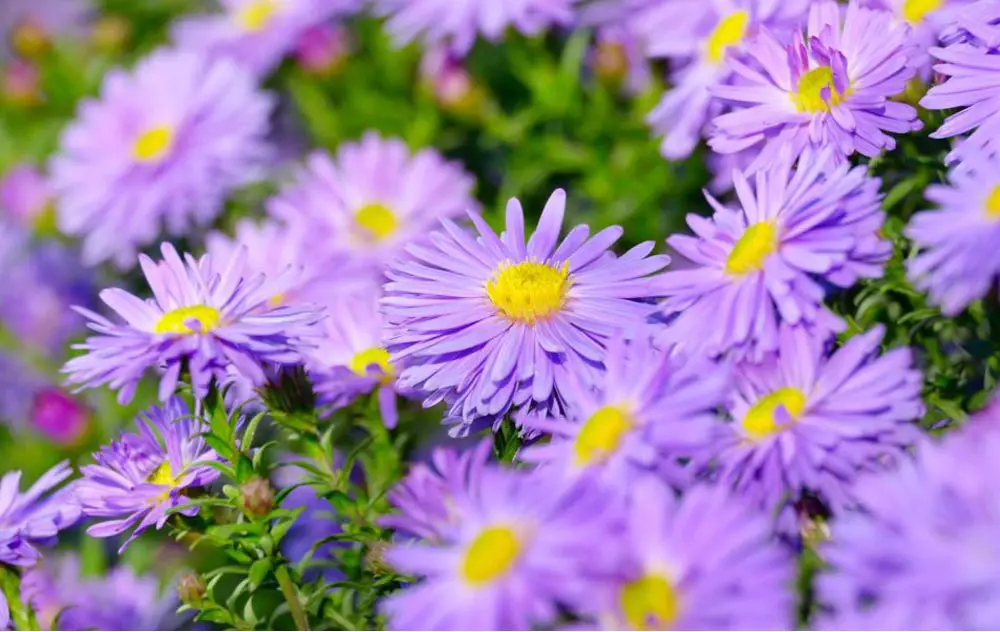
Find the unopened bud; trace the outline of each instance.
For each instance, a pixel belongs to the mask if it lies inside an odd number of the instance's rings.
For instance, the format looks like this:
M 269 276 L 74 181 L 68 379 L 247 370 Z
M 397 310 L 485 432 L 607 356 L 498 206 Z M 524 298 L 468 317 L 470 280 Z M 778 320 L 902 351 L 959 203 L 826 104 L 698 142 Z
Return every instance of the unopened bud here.
M 267 480 L 260 478 L 256 478 L 244 484 L 241 488 L 241 504 L 244 511 L 250 516 L 259 518 L 268 515 L 273 508 L 274 504 L 274 491 L 270 484 Z
M 389 547 L 389 543 L 382 541 L 376 541 L 371 543 L 365 554 L 364 559 L 365 565 L 373 575 L 384 575 L 392 572 L 391 568 L 385 559 L 385 555 Z
M 207 593 L 207 586 L 203 578 L 198 574 L 192 571 L 188 570 L 182 573 L 179 580 L 177 590 L 180 601 L 193 607 L 197 607 L 204 602 L 205 597 Z
M 28 108 L 36 106 L 42 102 L 41 81 L 38 69 L 33 63 L 20 59 L 14 59 L 0 72 L 0 92 L 7 103 L 23 108 Z
M 606 40 L 597 44 L 594 56 L 594 72 L 600 80 L 610 83 L 618 83 L 623 81 L 629 72 L 629 59 L 624 46 L 620 43 Z
M 25 20 L 16 25 L 13 29 L 11 36 L 12 47 L 21 57 L 32 58 L 40 56 L 48 50 L 51 44 L 50 37 L 43 25 L 33 20 Z
M 91 33 L 91 40 L 95 48 L 106 53 L 117 53 L 124 47 L 131 37 L 132 31 L 131 23 L 125 17 L 118 15 L 104 15 L 93 25 Z

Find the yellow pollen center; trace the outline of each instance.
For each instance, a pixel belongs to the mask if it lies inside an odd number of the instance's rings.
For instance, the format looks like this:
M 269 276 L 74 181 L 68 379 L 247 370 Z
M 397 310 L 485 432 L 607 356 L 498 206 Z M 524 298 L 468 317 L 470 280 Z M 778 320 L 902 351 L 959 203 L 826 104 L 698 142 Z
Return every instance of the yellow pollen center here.
M 622 438 L 635 426 L 634 421 L 629 413 L 617 406 L 604 406 L 592 414 L 583 425 L 574 443 L 575 464 L 582 466 L 588 466 L 605 460 L 619 448 Z
M 154 327 L 154 333 L 188 334 L 201 333 L 213 330 L 218 326 L 220 319 L 220 313 L 213 307 L 201 305 L 177 308 L 164 314 Z M 196 329 L 191 327 L 195 322 L 199 325 Z
M 996 219 L 1000 218 L 1000 185 L 997 185 L 993 190 L 987 199 L 985 211 L 988 218 L 992 219 Z
M 778 248 L 778 231 L 776 225 L 768 220 L 750 225 L 734 246 L 726 260 L 725 269 L 727 273 L 735 275 L 742 275 L 762 270 L 768 257 L 776 252 Z
M 148 477 L 147 482 L 154 485 L 173 487 L 177 485 L 177 479 L 173 477 L 169 461 L 165 460 Z
M 524 261 L 516 264 L 502 263 L 486 285 L 487 296 L 498 310 L 509 320 L 531 324 L 538 320 L 546 318 L 563 307 L 570 284 L 568 262 L 558 269 L 551 264 Z
M 719 21 L 707 40 L 707 54 L 710 61 L 717 62 L 722 61 L 728 49 L 741 43 L 746 33 L 749 20 L 749 13 L 745 10 L 740 10 L 730 14 Z
M 237 12 L 235 18 L 238 25 L 244 30 L 248 32 L 258 32 L 265 28 L 275 15 L 276 11 L 276 3 L 272 0 L 256 0 L 240 8 Z
M 814 113 L 821 112 L 829 112 L 831 108 L 840 105 L 843 101 L 846 94 L 840 94 L 835 87 L 833 71 L 829 66 L 822 66 L 809 71 L 800 77 L 796 91 L 790 95 L 792 101 L 798 111 Z M 829 90 L 829 95 L 824 95 L 824 90 Z
M 157 161 L 163 157 L 169 149 L 173 141 L 173 130 L 168 126 L 159 126 L 149 129 L 141 134 L 135 141 L 133 149 L 133 154 L 136 160 L 140 162 L 153 162 Z
M 620 604 L 626 620 L 633 630 L 667 630 L 675 621 L 678 613 L 678 595 L 671 583 L 663 575 L 650 574 L 625 585 L 620 594 Z
M 391 209 L 381 204 L 373 203 L 361 207 L 355 214 L 356 222 L 376 241 L 381 241 L 393 234 L 398 226 L 398 219 Z
M 806 404 L 806 395 L 800 390 L 793 387 L 786 387 L 777 390 L 758 400 L 745 415 L 742 421 L 743 428 L 752 439 L 761 439 L 780 430 L 775 416 L 779 408 L 784 408 L 792 420 L 796 420 L 804 411 Z
M 45 52 L 50 43 L 49 37 L 43 27 L 34 21 L 24 21 L 14 27 L 12 35 L 12 46 L 15 52 L 26 58 L 33 58 L 38 56 Z
M 462 574 L 467 582 L 474 585 L 478 585 L 492 581 L 509 571 L 520 554 L 521 546 L 517 536 L 511 528 L 503 526 L 485 528 L 471 544 L 466 551 L 462 567 Z
M 912 24 L 917 24 L 923 21 L 928 14 L 941 8 L 945 0 L 905 0 L 902 11 L 903 17 L 906 21 Z
M 368 376 L 368 368 L 375 365 L 387 376 L 391 376 L 393 371 L 390 362 L 390 355 L 388 351 L 383 348 L 377 347 L 373 347 L 362 351 L 354 355 L 350 362 L 350 369 L 356 374 L 363 377 Z

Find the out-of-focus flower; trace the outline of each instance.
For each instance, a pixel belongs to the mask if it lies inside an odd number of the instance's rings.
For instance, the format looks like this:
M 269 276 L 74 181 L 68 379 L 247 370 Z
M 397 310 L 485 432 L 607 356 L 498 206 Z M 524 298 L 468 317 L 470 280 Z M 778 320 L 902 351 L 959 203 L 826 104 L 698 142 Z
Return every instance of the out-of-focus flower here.
M 350 33 L 347 29 L 338 25 L 328 24 L 323 24 L 312 27 L 299 36 L 295 46 L 295 57 L 301 67 L 308 72 L 320 76 L 328 76 L 337 72 L 349 54 L 351 46 Z
M 486 95 L 485 90 L 467 70 L 463 59 L 457 56 L 444 45 L 435 45 L 426 50 L 421 60 L 420 69 L 421 76 L 428 85 L 438 103 L 441 107 L 454 114 L 473 118 L 481 115 Z
M 782 327 L 776 356 L 761 364 L 741 364 L 735 373 L 735 388 L 728 408 L 733 421 L 719 426 L 715 444 L 704 457 L 716 468 L 721 483 L 731 487 L 767 511 L 783 508 L 778 528 L 787 533 L 796 531 L 791 505 L 807 490 L 836 514 L 854 504 L 852 486 L 860 472 L 876 471 L 893 465 L 921 435 L 916 423 L 924 411 L 920 396 L 922 376 L 913 366 L 910 350 L 902 348 L 878 355 L 884 329 L 880 327 L 854 337 L 831 355 L 826 354 L 827 341 L 799 327 Z
M 0 479 L 0 563 L 21 567 L 35 566 L 41 558 L 41 553 L 34 547 L 53 543 L 59 531 L 71 526 L 80 518 L 80 507 L 67 487 L 54 491 L 57 486 L 71 475 L 72 471 L 68 463 L 64 462 L 55 466 L 43 475 L 25 492 L 20 491 L 21 471 L 6 472 Z M 7 629 L 10 623 L 10 610 L 5 595 L 0 591 L 0 628 Z
M 864 510 L 845 514 L 831 523 L 832 538 L 819 550 L 828 571 L 817 577 L 817 598 L 831 613 L 819 623 L 825 629 L 903 630 L 990 629 L 1000 626 L 1000 541 L 995 537 L 1000 528 L 995 481 L 1000 477 L 1000 431 L 1000 410 L 995 404 L 969 420 L 964 428 L 950 433 L 940 443 L 925 441 L 918 449 L 915 460 L 906 459 L 897 470 L 858 481 L 856 495 Z
M 397 43 L 402 45 L 418 39 L 429 45 L 445 42 L 457 55 L 463 55 L 471 49 L 477 38 L 481 36 L 492 42 L 499 42 L 510 27 L 526 35 L 534 35 L 551 26 L 569 24 L 574 20 L 573 0 L 493 0 L 489 3 L 478 0 L 374 0 L 376 13 L 388 17 L 386 27 Z
M 359 142 L 343 144 L 335 158 L 320 152 L 312 154 L 294 184 L 268 202 L 268 211 L 305 237 L 303 251 L 309 253 L 316 266 L 338 270 L 338 276 L 354 276 L 346 271 L 355 267 L 370 268 L 376 275 L 405 246 L 424 239 L 440 220 L 479 208 L 471 193 L 475 181 L 458 163 L 448 162 L 434 150 L 426 149 L 413 154 L 401 140 L 382 138 L 370 131 Z
M 545 206 L 535 232 L 526 243 L 523 213 L 519 200 L 511 199 L 507 206 L 506 229 L 499 238 L 479 216 L 469 214 L 480 236 L 476 238 L 447 219 L 427 246 L 408 246 L 408 257 L 396 261 L 389 270 L 383 309 L 392 328 L 389 343 L 392 363 L 402 366 L 399 384 L 426 393 L 428 403 L 447 401 L 458 432 L 468 431 L 473 422 L 498 420 L 514 406 L 559 414 L 565 403 L 562 389 L 571 375 L 587 386 L 595 384 L 604 355 L 603 340 L 619 329 L 640 324 L 654 309 L 650 302 L 656 295 L 652 276 L 670 263 L 666 255 L 649 256 L 654 244 L 642 243 L 619 258 L 608 250 L 623 233 L 620 227 L 610 227 L 589 238 L 589 226 L 575 226 L 560 243 L 566 198 L 562 190 L 555 191 Z
M 88 0 L 4 0 L 3 9 L 0 13 L 0 60 L 6 57 L 12 52 L 24 57 L 35 57 L 48 50 L 53 39 L 61 36 L 78 34 L 83 30 L 92 11 L 92 3 Z
M 51 164 L 51 185 L 58 195 L 57 213 L 60 230 L 83 238 L 83 261 L 89 265 L 112 259 L 122 267 L 133 264 L 137 248 L 154 243 L 164 227 L 173 235 L 214 220 L 230 190 L 254 180 L 261 174 L 269 149 L 265 142 L 273 99 L 258 89 L 252 76 L 229 60 L 208 61 L 202 55 L 160 49 L 142 60 L 133 71 L 115 70 L 106 75 L 99 100 L 84 100 L 75 119 L 62 134 L 61 147 Z
M 610 341 L 604 361 L 606 368 L 596 390 L 574 379 L 569 379 L 564 393 L 568 411 L 567 418 L 526 418 L 521 422 L 530 429 L 552 434 L 551 440 L 522 449 L 520 459 L 541 464 L 548 472 L 572 478 L 584 475 L 594 477 L 624 495 L 629 494 L 634 482 L 654 471 L 674 484 L 680 484 L 678 460 L 704 448 L 717 420 L 715 409 L 722 404 L 729 385 L 730 372 L 712 362 L 688 361 L 655 347 L 643 329 L 630 341 L 620 334 Z
M 931 299 L 948 315 L 955 315 L 976 299 L 986 295 L 1000 273 L 1000 254 L 994 245 L 1000 237 L 1000 157 L 981 154 L 969 154 L 970 159 L 950 173 L 950 185 L 930 185 L 925 192 L 925 197 L 940 209 L 916 213 L 904 232 L 922 252 L 907 262 L 908 275 L 916 287 L 929 293 Z
M 903 91 L 913 74 L 908 27 L 886 12 L 862 8 L 857 0 L 852 0 L 845 10 L 833 0 L 823 0 L 812 5 L 808 22 L 808 38 L 798 34 L 791 50 L 766 29 L 746 44 L 747 62 L 728 60 L 739 79 L 730 85 L 715 85 L 710 93 L 733 105 L 734 111 L 718 116 L 712 122 L 713 133 L 708 145 L 720 153 L 734 153 L 753 147 L 761 151 L 750 168 L 753 172 L 774 163 L 785 150 L 797 156 L 809 149 L 833 148 L 837 157 L 847 157 L 857 152 L 870 157 L 895 147 L 895 140 L 885 132 L 905 133 L 922 128 L 914 107 L 891 99 Z
M 53 197 L 51 189 L 45 176 L 32 165 L 22 163 L 10 168 L 0 179 L 0 212 L 5 217 L 10 218 L 25 227 L 32 227 L 43 221 L 43 217 L 52 210 Z
M 269 279 L 287 274 L 290 269 L 304 268 L 309 262 L 310 256 L 303 248 L 301 235 L 282 224 L 271 220 L 260 222 L 245 217 L 235 224 L 233 237 L 215 230 L 206 237 L 206 253 L 215 261 L 233 261 L 242 249 L 246 250 L 245 266 L 241 276 L 247 278 L 262 274 Z M 271 297 L 269 303 L 273 306 L 296 303 L 306 299 L 306 288 L 311 274 L 304 271 L 291 287 Z
M 639 94 L 651 84 L 651 68 L 644 55 L 638 36 L 626 25 L 621 25 L 607 25 L 597 29 L 595 46 L 591 54 L 590 63 L 593 72 L 600 80 L 621 86 L 629 94 Z
M 301 35 L 312 27 L 323 23 L 338 13 L 343 13 L 360 3 L 351 0 L 218 0 L 221 12 L 183 17 L 173 27 L 173 38 L 179 48 L 201 52 L 213 57 L 227 57 L 246 67 L 258 76 L 267 74 L 294 48 Z
M 197 397 L 204 398 L 213 379 L 222 386 L 232 370 L 252 384 L 261 386 L 266 381 L 265 368 L 278 364 L 297 364 L 301 359 L 300 352 L 323 314 L 310 304 L 276 305 L 273 299 L 294 284 L 295 271 L 289 268 L 284 275 L 269 277 L 259 274 L 245 277 L 247 249 L 242 246 L 230 260 L 220 262 L 207 255 L 197 260 L 187 253 L 183 261 L 171 244 L 165 243 L 160 246 L 164 261 L 156 262 L 142 254 L 139 262 L 155 298 L 143 300 L 117 287 L 101 291 L 100 298 L 121 317 L 122 322 L 114 322 L 90 310 L 77 309 L 88 318 L 97 334 L 73 347 L 87 352 L 68 361 L 62 370 L 69 375 L 68 382 L 82 389 L 106 384 L 118 391 L 119 402 L 129 402 L 141 377 L 150 369 L 162 369 L 158 396 L 165 402 L 175 391 L 182 369 L 186 369 Z
M 151 575 L 138 575 L 127 565 L 116 566 L 103 576 L 83 576 L 78 555 L 66 553 L 48 558 L 40 565 L 30 569 L 22 576 L 21 589 L 22 597 L 35 611 L 43 630 L 146 630 L 169 629 L 163 625 L 176 601 L 170 590 L 161 591 L 159 578 Z
M 93 455 L 97 463 L 80 467 L 82 477 L 73 488 L 84 514 L 89 517 L 110 518 L 87 528 L 88 535 L 101 538 L 116 536 L 134 527 L 133 531 L 122 546 L 122 551 L 140 534 L 151 526 L 161 529 L 169 517 L 167 511 L 191 500 L 184 494 L 191 488 L 203 487 L 218 479 L 219 472 L 205 463 L 219 459 L 200 434 L 204 431 L 203 421 L 199 415 L 192 416 L 186 404 L 179 398 L 172 398 L 162 407 L 152 407 L 135 419 L 140 433 L 123 432 L 119 440 L 113 441 Z M 188 516 L 196 514 L 199 508 L 195 507 L 179 512 Z
M 594 621 L 595 629 L 660 630 L 739 630 L 782 630 L 794 628 L 794 591 L 795 563 L 790 551 L 774 538 L 766 514 L 720 487 L 699 485 L 688 490 L 680 501 L 661 481 L 650 478 L 637 482 L 622 533 L 601 542 L 616 553 L 617 567 L 613 575 L 593 577 L 602 586 L 590 593 L 583 610 Z M 585 566 L 584 573 L 594 571 Z
M 889 11 L 900 21 L 908 25 L 910 29 L 910 43 L 917 50 L 910 56 L 910 62 L 924 81 L 928 80 L 931 75 L 932 59 L 928 49 L 938 44 L 940 36 L 955 25 L 962 10 L 976 0 L 862 0 L 865 6 L 875 9 Z
M 7 104 L 22 108 L 29 108 L 39 105 L 44 99 L 42 91 L 39 70 L 36 64 L 30 61 L 19 59 L 14 59 L 4 65 L 0 71 L 0 95 Z
M 757 359 L 776 349 L 779 322 L 807 326 L 820 332 L 840 330 L 842 323 L 821 304 L 826 291 L 822 282 L 845 288 L 860 278 L 879 277 L 892 246 L 878 234 L 885 217 L 880 205 L 879 180 L 868 177 L 865 167 L 851 168 L 846 164 L 836 165 L 829 153 L 804 155 L 794 169 L 787 154 L 776 164 L 751 179 L 744 173 L 733 174 L 740 210 L 730 210 L 708 195 L 708 201 L 716 212 L 711 219 L 689 214 L 688 223 L 696 236 L 674 235 L 667 240 L 670 246 L 693 263 L 695 267 L 666 272 L 658 286 L 668 298 L 661 305 L 664 314 L 673 321 L 661 335 L 665 340 L 714 355 L 726 354 Z
M 59 445 L 68 446 L 77 444 L 86 434 L 91 424 L 90 413 L 85 405 L 63 391 L 25 363 L 23 359 L 0 351 L 0 421 L 11 424 L 15 431 L 30 429 L 40 433 Z
M 593 581 L 585 579 L 585 570 L 595 574 L 611 566 L 601 547 L 593 546 L 609 537 L 608 522 L 612 502 L 579 483 L 569 486 L 542 479 L 535 473 L 488 466 L 477 471 L 477 475 L 449 489 L 448 503 L 459 518 L 444 540 L 431 543 L 408 542 L 395 545 L 387 551 L 385 559 L 396 570 L 421 577 L 417 584 L 406 588 L 382 601 L 381 609 L 393 629 L 485 629 L 524 630 L 553 624 L 562 607 L 576 606 L 590 595 Z M 430 487 L 431 497 L 424 500 L 433 506 L 443 502 Z
M 120 52 L 132 36 L 132 24 L 125 16 L 113 14 L 105 14 L 96 20 L 91 30 L 90 38 L 93 45 L 101 52 L 112 54 Z
M 75 445 L 82 439 L 90 427 L 90 413 L 79 401 L 58 388 L 48 386 L 35 393 L 32 402 L 31 420 L 34 427 L 59 445 Z

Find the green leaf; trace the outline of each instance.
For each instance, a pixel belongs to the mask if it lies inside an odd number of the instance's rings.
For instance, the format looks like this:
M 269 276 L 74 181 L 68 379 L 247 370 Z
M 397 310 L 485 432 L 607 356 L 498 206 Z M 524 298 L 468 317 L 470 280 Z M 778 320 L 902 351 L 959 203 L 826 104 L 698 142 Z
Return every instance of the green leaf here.
M 255 590 L 266 578 L 271 571 L 274 562 L 269 558 L 258 560 L 251 565 L 248 576 L 250 583 L 251 590 Z

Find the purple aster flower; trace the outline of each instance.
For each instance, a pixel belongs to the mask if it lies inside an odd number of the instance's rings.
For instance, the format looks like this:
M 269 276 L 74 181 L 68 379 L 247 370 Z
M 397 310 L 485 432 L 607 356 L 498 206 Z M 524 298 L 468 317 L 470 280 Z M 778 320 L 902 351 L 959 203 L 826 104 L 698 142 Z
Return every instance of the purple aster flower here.
M 289 274 L 289 270 L 298 270 L 304 266 L 308 257 L 303 254 L 303 236 L 283 224 L 270 220 L 259 222 L 245 217 L 236 223 L 233 237 L 215 230 L 206 237 L 206 252 L 213 260 L 231 261 L 239 255 L 241 249 L 246 249 L 246 258 L 242 276 L 249 277 L 262 274 L 269 279 Z M 305 273 L 291 281 L 289 287 L 280 294 L 270 297 L 270 305 L 292 304 L 305 300 L 307 277 Z
M 34 57 L 45 51 L 51 43 L 52 39 L 65 35 L 79 34 L 85 25 L 93 9 L 91 0 L 4 0 L 3 9 L 0 13 L 0 60 L 9 56 L 12 52 L 25 57 Z
M 820 624 L 829 629 L 903 630 L 990 629 L 1000 626 L 1000 539 L 1000 513 L 997 506 L 996 481 L 1000 473 L 1000 462 L 996 457 L 1000 448 L 1000 410 L 995 404 L 969 421 L 965 428 L 946 435 L 942 442 L 925 441 L 914 460 L 906 459 L 897 470 L 859 481 L 856 494 L 865 511 L 849 512 L 831 523 L 832 538 L 819 551 L 829 571 L 820 575 L 817 582 L 818 599 L 829 611 Z
M 375 0 L 375 12 L 388 17 L 386 27 L 393 38 L 400 46 L 420 38 L 427 44 L 446 42 L 456 54 L 463 55 L 469 51 L 479 35 L 494 43 L 502 39 L 509 26 L 526 35 L 534 35 L 551 26 L 569 24 L 574 20 L 573 0 L 495 0 L 491 2 L 476 0 Z
M 184 401 L 175 397 L 166 402 L 163 407 L 152 407 L 135 419 L 140 433 L 123 432 L 119 440 L 113 441 L 93 455 L 96 463 L 81 467 L 82 479 L 75 484 L 74 492 L 86 516 L 110 519 L 89 526 L 87 534 L 99 538 L 115 536 L 136 527 L 121 547 L 121 551 L 148 527 L 162 528 L 169 517 L 168 511 L 189 501 L 185 493 L 188 489 L 206 486 L 216 480 L 220 473 L 206 463 L 220 460 L 200 434 L 204 429 L 200 415 L 192 415 Z M 191 516 L 198 512 L 196 507 L 180 511 L 184 515 Z
M 204 53 L 215 58 L 227 57 L 246 67 L 258 76 L 266 74 L 276 66 L 286 54 L 293 50 L 300 36 L 310 28 L 321 23 L 359 3 L 353 0 L 217 0 L 222 12 L 183 17 L 174 25 L 173 38 L 179 48 Z
M 319 152 L 312 154 L 294 184 L 268 203 L 268 211 L 307 237 L 302 248 L 323 269 L 340 269 L 340 276 L 346 276 L 343 266 L 370 267 L 378 273 L 404 245 L 423 238 L 442 219 L 478 210 L 478 205 L 471 195 L 475 180 L 457 163 L 447 161 L 433 149 L 427 149 L 411 154 L 405 143 L 397 139 L 382 139 L 377 133 L 369 132 L 359 142 L 342 145 L 335 157 Z
M 729 385 L 729 372 L 713 363 L 702 361 L 688 361 L 655 347 L 643 330 L 633 341 L 618 335 L 610 341 L 604 362 L 606 369 L 596 390 L 575 379 L 568 380 L 565 394 L 569 416 L 565 419 L 527 418 L 522 423 L 531 429 L 552 434 L 551 440 L 521 449 L 520 459 L 542 464 L 556 474 L 572 478 L 583 475 L 594 476 L 627 495 L 636 480 L 654 471 L 680 487 L 686 480 L 677 460 L 705 448 L 716 420 L 715 409 L 722 404 Z
M 256 386 L 265 383 L 264 367 L 276 364 L 296 364 L 322 313 L 310 305 L 275 305 L 272 298 L 283 294 L 295 272 L 268 279 L 260 274 L 244 277 L 248 250 L 241 247 L 233 258 L 220 264 L 207 255 L 197 260 L 186 254 L 183 261 L 171 244 L 165 243 L 160 247 L 164 258 L 160 263 L 140 254 L 140 264 L 155 298 L 143 300 L 119 288 L 105 289 L 100 298 L 123 319 L 116 323 L 90 310 L 78 309 L 88 318 L 97 334 L 73 347 L 87 352 L 68 361 L 62 370 L 69 375 L 68 382 L 82 389 L 107 384 L 118 391 L 119 402 L 129 402 L 141 377 L 149 368 L 161 369 L 159 398 L 165 402 L 175 391 L 183 367 L 187 369 L 197 398 L 205 398 L 213 377 L 221 385 L 232 370 Z
M 563 409 L 562 390 L 571 376 L 594 385 L 604 356 L 603 340 L 617 330 L 644 320 L 653 309 L 649 302 L 656 294 L 652 275 L 670 263 L 666 255 L 649 256 L 654 244 L 642 243 L 618 258 L 607 250 L 623 234 L 620 227 L 607 228 L 590 238 L 587 225 L 577 226 L 559 243 L 566 198 L 562 190 L 555 191 L 545 206 L 534 234 L 526 242 L 522 205 L 514 198 L 507 204 L 506 231 L 499 237 L 477 215 L 469 214 L 480 235 L 477 239 L 448 220 L 443 221 L 444 231 L 432 235 L 428 245 L 407 247 L 407 255 L 391 266 L 383 306 L 392 328 L 389 347 L 394 364 L 404 363 L 398 382 L 404 387 L 426 392 L 428 404 L 445 399 L 451 405 L 450 416 L 461 422 L 460 433 L 479 418 L 500 419 L 513 405 L 546 411 Z
M 61 148 L 51 164 L 51 184 L 58 196 L 58 221 L 61 231 L 83 238 L 83 259 L 89 265 L 112 259 L 122 268 L 133 263 L 137 247 L 154 243 L 164 226 L 174 235 L 185 233 L 191 226 L 202 226 L 216 218 L 229 191 L 252 181 L 260 175 L 269 150 L 265 142 L 273 99 L 258 89 L 252 76 L 229 60 L 209 61 L 195 53 L 160 50 L 141 60 L 133 71 L 115 70 L 106 75 L 100 99 L 83 101 L 76 120 L 62 133 Z
M 941 40 L 943 44 L 948 45 L 959 43 L 965 43 L 994 50 L 1000 47 L 1000 5 L 990 0 L 979 0 L 963 6 L 957 11 L 951 14 L 954 20 L 953 24 L 942 33 Z
M 954 27 L 961 11 L 975 0 L 864 0 L 865 6 L 873 9 L 889 11 L 900 21 L 908 25 L 910 29 L 910 42 L 917 49 L 911 57 L 911 63 L 924 81 L 930 79 L 932 60 L 928 49 L 938 44 L 940 36 Z
M 909 277 L 917 288 L 929 293 L 931 299 L 949 316 L 956 315 L 972 301 L 986 295 L 1000 273 L 1000 258 L 994 245 L 1000 236 L 1000 157 L 970 154 L 970 159 L 950 173 L 950 185 L 930 185 L 925 192 L 925 197 L 938 206 L 938 210 L 916 213 L 904 232 L 922 251 L 907 263 Z
M 396 569 L 422 578 L 416 583 L 385 599 L 380 605 L 392 629 L 427 629 L 524 630 L 553 623 L 562 608 L 578 605 L 588 598 L 593 582 L 584 577 L 584 569 L 595 573 L 611 564 L 596 543 L 608 536 L 608 499 L 577 483 L 569 487 L 540 477 L 535 473 L 490 466 L 476 470 L 476 476 L 466 481 L 454 481 L 447 501 L 437 497 L 432 487 L 425 501 L 433 507 L 446 501 L 460 518 L 444 540 L 431 543 L 409 542 L 391 547 L 385 558 Z
M 22 357 L 0 352 L 0 420 L 11 425 L 13 431 L 35 430 L 58 445 L 75 446 L 86 434 L 90 427 L 90 414 L 86 406 L 57 387 L 26 363 Z
M 809 148 L 833 147 L 837 156 L 846 157 L 856 152 L 871 157 L 895 147 L 895 140 L 885 132 L 902 133 L 918 130 L 922 126 L 913 107 L 890 99 L 903 91 L 914 72 L 910 59 L 909 29 L 889 13 L 862 8 L 856 0 L 851 1 L 844 12 L 834 0 L 824 0 L 811 5 L 807 38 L 800 36 L 788 47 L 766 29 L 746 44 L 747 62 L 728 60 L 739 80 L 730 85 L 717 85 L 711 89 L 712 94 L 733 105 L 734 111 L 715 117 L 709 146 L 721 153 L 734 153 L 754 146 L 761 151 L 751 170 L 757 170 L 775 162 L 784 150 L 799 155 Z
M 6 472 L 0 479 L 0 563 L 21 567 L 36 565 L 42 556 L 35 546 L 53 543 L 59 531 L 71 526 L 80 518 L 80 508 L 66 488 L 52 491 L 62 482 L 71 475 L 72 471 L 67 462 L 62 462 L 45 473 L 25 492 L 20 491 L 21 471 Z M 0 629 L 7 629 L 10 623 L 10 613 L 5 595 L 0 591 Z
M 630 23 L 644 44 L 648 57 L 669 59 L 673 70 L 672 85 L 647 120 L 658 133 L 665 136 L 660 150 L 666 158 L 679 159 L 689 156 L 708 127 L 709 122 L 725 110 L 725 106 L 708 92 L 711 87 L 731 82 L 734 71 L 726 62 L 728 57 L 745 58 L 745 42 L 764 27 L 782 33 L 804 22 L 809 0 L 624 0 Z
M 28 164 L 19 164 L 8 170 L 0 180 L 0 214 L 12 219 L 20 225 L 29 228 L 42 221 L 51 208 L 53 200 L 52 191 L 45 176 L 33 166 Z
M 837 164 L 826 153 L 804 155 L 793 170 L 788 153 L 767 170 L 758 172 L 753 185 L 746 174 L 734 173 L 739 210 L 728 209 L 708 194 L 707 199 L 716 212 L 711 219 L 689 214 L 688 223 L 696 236 L 674 235 L 667 242 L 694 266 L 665 273 L 659 285 L 667 299 L 660 307 L 672 321 L 662 338 L 685 347 L 698 348 L 712 355 L 730 354 L 757 360 L 776 348 L 779 323 L 801 324 L 821 332 L 841 329 L 841 321 L 822 306 L 826 284 L 847 288 L 859 278 L 879 277 L 892 246 L 878 234 L 885 217 L 880 205 L 879 180 L 867 176 L 866 168 Z
M 35 611 L 43 630 L 146 630 L 169 629 L 163 625 L 176 603 L 176 598 L 172 591 L 160 591 L 160 580 L 154 575 L 138 575 L 127 565 L 116 566 L 104 576 L 83 576 L 79 558 L 76 554 L 66 553 L 45 560 L 43 564 L 29 569 L 21 579 L 21 596 Z
M 773 537 L 769 520 L 762 512 L 717 486 L 698 485 L 690 489 L 680 501 L 660 480 L 647 478 L 636 483 L 634 498 L 625 516 L 623 532 L 599 545 L 615 549 L 617 568 L 609 577 L 594 577 L 601 587 L 591 593 L 583 611 L 592 619 L 596 629 L 639 630 L 786 630 L 794 628 L 794 590 L 795 565 L 791 553 Z
M 826 342 L 800 327 L 783 327 L 779 336 L 778 354 L 761 364 L 741 364 L 735 372 L 735 387 L 727 410 L 734 421 L 720 425 L 714 444 L 705 455 L 714 463 L 721 481 L 767 510 L 780 507 L 784 510 L 779 527 L 783 532 L 795 532 L 795 526 L 786 522 L 795 515 L 786 510 L 806 491 L 822 500 L 833 513 L 854 504 L 851 488 L 859 472 L 878 470 L 891 465 L 921 435 L 915 421 L 924 414 L 920 394 L 923 377 L 913 366 L 910 350 L 902 348 L 878 355 L 883 327 L 855 336 L 832 354 L 825 353 Z

